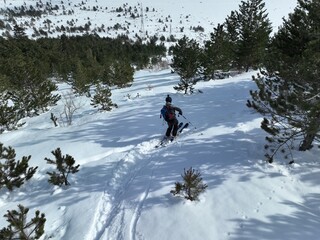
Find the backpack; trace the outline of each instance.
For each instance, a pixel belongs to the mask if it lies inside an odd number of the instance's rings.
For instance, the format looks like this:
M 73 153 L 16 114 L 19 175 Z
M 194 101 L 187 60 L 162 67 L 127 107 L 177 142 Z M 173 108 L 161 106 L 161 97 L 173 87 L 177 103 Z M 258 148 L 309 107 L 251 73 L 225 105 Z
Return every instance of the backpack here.
M 161 114 L 163 117 L 165 121 L 169 121 L 174 119 L 175 117 L 175 113 L 173 108 L 169 106 L 163 106 L 163 108 L 161 110 Z

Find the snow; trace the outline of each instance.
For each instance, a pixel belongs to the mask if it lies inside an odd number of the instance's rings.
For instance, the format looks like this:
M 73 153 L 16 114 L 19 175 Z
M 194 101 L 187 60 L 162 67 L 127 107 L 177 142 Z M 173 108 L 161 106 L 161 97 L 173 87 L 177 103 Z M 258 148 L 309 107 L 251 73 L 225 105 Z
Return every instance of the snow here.
M 90 105 L 90 98 L 78 97 L 74 99 L 80 108 L 76 113 L 71 126 L 65 124 L 62 117 L 63 101 L 49 111 L 37 117 L 24 119 L 26 123 L 20 130 L 0 134 L 0 142 L 15 149 L 18 158 L 31 155 L 30 166 L 39 167 L 34 177 L 21 187 L 9 193 L 4 189 L 0 189 L 0 216 L 22 204 L 30 209 L 30 218 L 37 209 L 46 214 L 45 234 L 41 239 L 62 240 L 192 240 L 257 240 L 302 240 L 319 240 L 320 206 L 319 151 L 316 147 L 311 151 L 302 153 L 294 151 L 295 163 L 291 165 L 279 155 L 271 165 L 264 161 L 265 132 L 260 129 L 261 116 L 246 107 L 250 89 L 256 89 L 251 77 L 257 72 L 251 72 L 226 79 L 198 83 L 195 88 L 204 92 L 187 95 L 176 93 L 172 87 L 179 82 L 179 77 L 168 70 L 155 71 L 143 70 L 135 73 L 134 84 L 129 88 L 112 90 L 112 100 L 120 107 L 109 112 L 100 113 Z M 223 1 L 202 0 L 196 3 L 189 1 L 156 1 L 144 0 L 143 6 L 155 7 L 162 16 L 171 15 L 176 23 L 190 13 L 189 21 L 183 21 L 182 26 L 208 25 L 212 27 L 223 20 L 233 10 L 237 10 L 240 1 Z M 172 96 L 174 104 L 182 109 L 186 119 L 180 116 L 179 121 L 192 123 L 176 141 L 164 148 L 154 148 L 165 132 L 167 126 L 159 117 L 161 108 L 168 93 Z M 69 178 L 71 186 L 59 188 L 49 185 L 47 171 L 53 170 L 52 166 L 47 164 L 44 158 L 53 158 L 51 152 L 59 147 L 64 154 L 72 155 L 80 166 L 80 171 Z M 181 181 L 181 173 L 191 167 L 199 171 L 208 187 L 197 202 L 191 202 L 171 194 L 175 182 Z M 275 28 L 281 24 L 281 19 L 295 8 L 296 1 L 285 1 L 267 0 L 266 5 Z M 87 4 L 118 7 L 125 3 L 120 1 L 88 1 Z M 6 6 L 29 4 L 37 1 L 7 1 Z M 55 128 L 50 119 L 51 112 L 59 118 L 59 126 Z M 146 30 L 156 32 L 157 28 L 145 19 Z M 90 19 L 100 26 L 103 16 L 94 15 Z M 61 83 L 58 90 L 67 94 L 69 86 Z M 1 228 L 9 225 L 2 216 L 0 222 Z M 120 19 L 105 17 L 111 25 Z M 131 6 L 136 5 L 137 1 L 126 0 Z M 62 2 L 51 0 L 53 5 Z M 138 30 L 140 20 L 136 20 Z
M 71 21 L 73 27 L 83 26 L 89 23 L 91 31 L 95 31 L 98 35 L 108 37 L 114 37 L 120 34 L 125 34 L 135 40 L 136 34 L 142 38 L 147 35 L 160 37 L 163 36 L 167 38 L 172 35 L 177 39 L 186 35 L 201 42 L 210 38 L 210 34 L 219 23 L 223 23 L 232 10 L 238 10 L 241 1 L 237 0 L 228 0 L 224 1 L 214 0 L 200 0 L 196 1 L 184 0 L 178 0 L 174 1 L 166 0 L 159 1 L 149 0 L 135 1 L 137 0 L 85 0 L 68 0 L 64 1 L 58 0 L 53 0 L 49 1 L 42 1 L 43 3 L 50 2 L 52 7 L 57 6 L 60 8 L 51 13 L 45 14 L 40 18 L 23 17 L 14 19 L 19 23 L 26 27 L 26 22 L 30 27 L 25 32 L 30 36 L 34 33 L 33 26 L 47 32 L 47 20 L 51 20 L 51 36 L 56 37 L 63 34 L 55 31 L 55 27 L 68 26 Z M 282 23 L 282 18 L 287 16 L 290 11 L 291 13 L 298 2 L 295 0 L 265 0 L 266 8 L 273 27 L 275 31 Z M 28 8 L 31 5 L 35 6 L 37 2 L 42 2 L 35 0 L 13 0 L 9 1 L 0 1 L 0 9 L 11 8 L 14 6 L 23 6 Z M 116 9 L 121 8 L 129 10 L 130 6 L 134 13 L 140 16 L 142 12 L 144 17 L 132 18 L 130 14 L 116 12 Z M 200 26 L 204 28 L 204 32 L 195 32 L 192 28 Z M 112 28 L 117 24 L 123 28 L 116 30 Z M 63 11 L 67 12 L 72 11 L 75 13 L 70 15 L 63 14 Z M 104 24 L 104 31 L 97 31 Z M 2 29 L 0 33 L 4 32 L 7 29 Z M 5 17 L 0 15 L 0 19 Z M 79 32 L 74 34 L 84 34 Z M 93 11 L 94 7 L 98 10 Z M 66 35 L 72 34 L 67 32 Z M 145 10 L 149 7 L 149 11 Z
M 179 77 L 168 70 L 155 72 L 145 70 L 136 72 L 134 84 L 129 88 L 113 90 L 112 100 L 120 106 L 111 112 L 99 113 L 90 106 L 90 99 L 80 96 L 74 100 L 82 106 L 76 113 L 72 126 L 64 126 L 60 120 L 60 127 L 54 127 L 50 119 L 50 112 L 58 116 L 64 104 L 60 103 L 49 112 L 33 118 L 25 119 L 26 123 L 22 129 L 0 135 L 0 142 L 15 149 L 18 159 L 26 155 L 31 155 L 30 166 L 40 166 L 35 176 L 20 188 L 9 193 L 3 188 L 0 195 L 0 215 L 4 215 L 7 210 L 17 209 L 18 203 L 30 208 L 30 218 L 37 209 L 46 214 L 45 236 L 41 239 L 70 240 L 152 239 L 156 240 L 169 239 L 293 239 L 318 239 L 320 218 L 319 198 L 320 192 L 318 149 L 305 153 L 294 152 L 296 163 L 291 165 L 279 157 L 274 164 L 267 164 L 264 160 L 264 133 L 260 128 L 261 116 L 247 108 L 245 104 L 249 96 L 249 90 L 255 88 L 251 76 L 257 72 L 251 72 L 223 80 L 200 82 L 196 85 L 196 89 L 204 92 L 191 95 L 184 95 L 174 92 L 172 87 L 179 81 Z M 182 108 L 184 115 L 191 124 L 176 141 L 163 148 L 154 148 L 167 128 L 158 115 L 168 92 L 172 96 L 174 104 Z M 49 185 L 47 172 L 53 168 L 44 161 L 45 157 L 54 158 L 50 151 L 61 148 L 63 154 L 72 155 L 80 166 L 80 171 L 70 177 L 71 186 L 59 188 Z M 197 202 L 191 202 L 171 194 L 175 182 L 182 181 L 181 174 L 190 167 L 200 171 L 204 182 L 209 186 Z M 133 96 L 139 93 L 140 97 L 126 98 L 128 92 Z M 61 91 L 66 90 L 69 86 L 59 84 Z M 7 226 L 5 219 L 0 218 L 1 226 Z M 179 121 L 186 122 L 184 118 L 180 116 Z M 154 86 L 150 91 L 148 85 Z

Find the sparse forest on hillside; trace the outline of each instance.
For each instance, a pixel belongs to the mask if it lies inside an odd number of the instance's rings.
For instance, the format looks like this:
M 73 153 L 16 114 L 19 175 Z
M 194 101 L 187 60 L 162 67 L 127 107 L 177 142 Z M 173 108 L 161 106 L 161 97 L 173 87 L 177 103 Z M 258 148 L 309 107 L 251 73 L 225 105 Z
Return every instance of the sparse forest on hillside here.
M 284 146 L 289 147 L 294 139 L 302 137 L 301 150 L 306 150 L 312 148 L 312 142 L 318 138 L 319 121 L 317 117 L 317 89 L 316 82 L 319 77 L 315 72 L 318 67 L 319 41 L 317 14 L 319 6 L 316 0 L 311 2 L 299 0 L 299 5 L 272 39 L 271 35 L 271 24 L 263 0 L 248 0 L 241 3 L 238 10 L 234 10 L 226 17 L 225 21 L 217 26 L 211 34 L 211 38 L 202 45 L 196 41 L 185 36 L 169 48 L 169 52 L 172 56 L 172 69 L 181 76 L 181 81 L 174 89 L 186 93 L 193 93 L 196 81 L 228 77 L 231 71 L 243 72 L 252 69 L 268 69 L 255 80 L 261 92 L 252 92 L 253 101 L 248 100 L 248 106 L 264 114 L 271 114 L 271 119 L 265 118 L 261 127 L 273 136 L 267 138 L 270 143 L 278 142 L 279 146 L 268 148 L 273 153 L 265 155 L 272 161 L 273 155 Z M 0 38 L 0 70 L 2 109 L 5 114 L 1 117 L 2 131 L 16 128 L 19 119 L 46 111 L 47 107 L 55 104 L 61 96 L 51 94 L 56 88 L 54 82 L 48 80 L 54 76 L 55 80 L 69 82 L 76 94 L 91 96 L 90 87 L 101 83 L 99 91 L 110 92 L 109 97 L 92 100 L 95 107 L 101 105 L 100 109 L 111 109 L 115 104 L 110 101 L 111 92 L 109 88 L 113 86 L 124 87 L 132 85 L 134 70 L 141 69 L 158 63 L 166 54 L 167 49 L 157 37 L 151 37 L 148 42 L 134 41 L 123 35 L 116 38 L 102 38 L 96 35 L 70 36 L 63 35 L 58 38 L 40 38 L 35 40 L 29 39 L 25 32 L 25 28 L 14 25 L 14 36 Z M 13 18 L 38 13 L 34 8 L 23 6 L 14 10 L 2 11 Z M 125 5 L 114 10 L 120 14 L 139 13 L 138 9 Z M 36 5 L 43 13 L 58 10 L 59 6 L 43 5 Z M 280 128 L 274 123 L 281 123 L 285 128 Z M 8 101 L 14 101 L 13 106 L 8 106 Z M 303 118 L 299 110 L 307 113 Z M 297 74 L 293 74 L 294 70 L 300 69 Z M 290 120 L 286 119 L 289 110 Z M 293 34 L 295 41 L 290 40 Z M 280 105 L 282 110 L 276 110 Z M 297 106 L 302 102 L 304 106 Z M 295 80 L 299 79 L 300 85 Z M 265 90 L 267 85 L 270 90 Z M 292 128 L 302 129 L 297 131 Z M 300 120 L 294 117 L 299 116 Z M 265 96 L 261 97 L 262 92 Z
M 151 6 L 122 4 L 116 7 L 103 7 L 98 5 L 98 0 L 60 1 L 32 1 L 32 5 L 17 6 L 4 0 L 4 7 L 0 9 L 0 148 L 0 210 L 4 219 L 0 219 L 0 239 L 106 240 L 111 239 L 193 239 L 198 236 L 204 239 L 305 239 L 306 231 L 310 240 L 316 240 L 319 235 L 319 161 L 318 152 L 320 136 L 320 0 L 297 0 L 298 4 L 277 30 L 273 29 L 264 0 L 244 0 L 219 23 L 213 26 L 209 39 L 204 37 L 206 30 L 199 21 L 191 23 L 192 14 L 184 13 L 179 16 L 179 23 L 172 32 L 174 17 L 168 14 L 155 15 L 159 11 Z M 163 134 L 171 125 L 159 118 L 159 111 L 169 95 L 176 109 L 183 109 L 175 116 L 182 127 L 170 142 Z M 106 13 L 100 25 L 92 23 L 93 13 Z M 152 36 L 143 27 L 153 23 L 158 33 Z M 32 217 L 29 212 L 29 207 L 33 210 L 39 208 Z M 144 20 L 152 16 L 153 20 L 144 25 Z M 110 26 L 104 24 L 114 23 L 114 19 L 122 20 Z M 75 17 L 65 21 L 66 15 Z M 116 34 L 106 37 L 111 31 Z
M 289 159 L 293 163 L 292 149 L 297 149 L 301 151 L 309 150 L 313 147 L 313 143 L 320 141 L 320 103 L 319 86 L 320 75 L 319 71 L 320 67 L 320 36 L 319 32 L 320 20 L 319 16 L 320 10 L 320 2 L 316 0 L 311 1 L 299 0 L 298 5 L 294 12 L 290 14 L 288 19 L 284 21 L 283 25 L 271 40 L 266 56 L 266 60 L 264 65 L 266 70 L 261 72 L 261 74 L 254 78 L 258 88 L 258 91 L 251 91 L 252 100 L 248 101 L 248 106 L 261 113 L 264 117 L 261 128 L 267 132 L 266 157 L 269 162 L 273 162 L 275 153 L 280 152 L 284 153 L 284 157 Z M 297 146 L 296 141 L 300 144 Z
M 155 45 L 154 43 L 144 44 L 140 42 L 133 42 L 125 37 L 120 37 L 116 39 L 104 38 L 94 35 L 69 37 L 63 36 L 57 39 L 51 38 L 43 38 L 35 40 L 29 39 L 23 35 L 17 35 L 16 37 L 7 39 L 0 38 L 0 60 L 1 102 L 0 106 L 3 111 L 1 118 L 1 131 L 14 129 L 21 118 L 28 116 L 33 116 L 39 113 L 47 111 L 48 107 L 54 105 L 61 97 L 53 93 L 56 89 L 55 82 L 68 82 L 77 94 L 90 96 L 90 87 L 100 83 L 104 84 L 107 87 L 124 87 L 132 84 L 134 71 L 133 66 L 137 69 L 148 67 L 152 58 L 157 59 L 154 64 L 161 60 L 161 57 L 165 55 L 165 47 L 162 45 Z M 8 106 L 8 101 L 13 103 L 13 105 Z

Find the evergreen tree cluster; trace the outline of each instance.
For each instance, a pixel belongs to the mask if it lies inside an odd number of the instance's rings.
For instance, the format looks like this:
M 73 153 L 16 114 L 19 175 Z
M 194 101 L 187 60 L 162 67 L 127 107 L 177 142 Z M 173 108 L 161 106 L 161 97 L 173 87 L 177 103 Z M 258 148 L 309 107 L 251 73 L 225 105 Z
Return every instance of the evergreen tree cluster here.
M 0 189 L 5 187 L 11 192 L 14 188 L 18 188 L 22 185 L 27 181 L 32 178 L 36 171 L 38 167 L 29 167 L 29 161 L 31 158 L 31 156 L 23 156 L 21 160 L 16 161 L 15 156 L 16 158 L 15 150 L 11 147 L 4 147 L 2 143 L 0 143 Z M 50 177 L 48 181 L 50 183 L 61 186 L 63 185 L 70 185 L 68 178 L 69 174 L 74 174 L 79 171 L 80 164 L 75 165 L 75 159 L 71 156 L 67 154 L 66 156 L 62 155 L 60 147 L 51 152 L 55 157 L 55 160 L 45 158 L 48 164 L 51 164 L 56 166 L 57 171 L 47 172 Z
M 38 239 L 44 234 L 44 226 L 46 219 L 44 214 L 40 214 L 37 210 L 34 217 L 27 223 L 27 214 L 29 209 L 21 205 L 18 205 L 19 210 L 8 210 L 4 216 L 10 224 L 8 226 L 0 230 L 0 239 L 22 239 L 27 240 Z M 29 167 L 28 163 L 31 157 L 32 156 L 24 157 L 20 160 L 16 161 L 15 158 L 16 157 L 15 150 L 11 147 L 4 147 L 2 143 L 0 143 L 0 189 L 5 187 L 11 192 L 14 188 L 18 188 L 33 177 L 38 167 Z M 66 156 L 62 155 L 60 148 L 58 148 L 51 153 L 55 156 L 55 161 L 45 157 L 47 163 L 55 165 L 57 170 L 52 172 L 46 172 L 50 177 L 48 182 L 54 185 L 62 186 L 63 184 L 70 185 L 68 178 L 69 174 L 74 174 L 79 171 L 79 165 L 75 165 L 75 161 L 73 157 L 67 154 Z
M 101 38 L 95 35 L 90 35 L 70 37 L 64 36 L 54 39 L 45 38 L 36 40 L 29 39 L 21 34 L 9 39 L 0 38 L 0 111 L 0 133 L 6 130 L 13 130 L 19 126 L 19 120 L 25 117 L 31 117 L 40 113 L 47 111 L 49 106 L 55 105 L 62 97 L 54 93 L 57 89 L 56 83 L 51 79 L 57 79 L 69 83 L 72 87 L 75 93 L 90 96 L 90 87 L 97 84 L 101 83 L 110 87 L 114 86 L 121 87 L 126 87 L 133 83 L 134 66 L 138 69 L 148 65 L 152 57 L 159 57 L 165 54 L 166 48 L 162 45 L 156 45 L 154 42 L 146 44 L 130 41 L 127 37 L 123 36 L 116 39 L 106 38 Z
M 145 67 L 149 64 L 149 59 L 154 56 L 164 56 L 166 49 L 163 45 L 156 45 L 155 43 L 143 44 L 139 41 L 134 42 L 130 40 L 125 36 L 121 36 L 115 39 L 109 38 L 102 38 L 96 35 L 73 36 L 69 37 L 64 35 L 59 38 L 43 38 L 35 40 L 28 39 L 25 37 L 7 38 L 9 39 L 0 38 L 0 60 L 1 80 L 12 87 L 20 87 L 25 85 L 25 81 L 29 81 L 24 77 L 29 76 L 34 81 L 38 80 L 41 82 L 49 77 L 58 77 L 64 81 L 79 82 L 73 84 L 81 90 L 81 86 L 94 83 L 102 79 L 105 71 L 114 68 L 128 68 L 128 66 L 134 66 L 138 69 Z M 116 81 L 112 84 L 117 85 L 120 83 Z M 117 62 L 116 67 L 114 62 Z
M 282 152 L 286 158 L 291 157 L 293 162 L 292 149 L 295 149 L 297 139 L 299 143 L 298 150 L 305 151 L 312 148 L 314 141 L 320 141 L 320 106 L 319 83 L 320 77 L 319 73 L 320 65 L 320 35 L 319 31 L 320 21 L 320 4 L 318 0 L 298 0 L 298 5 L 271 39 L 271 24 L 265 9 L 265 3 L 261 0 L 248 0 L 240 2 L 239 11 L 232 11 L 223 24 L 219 24 L 211 35 L 211 39 L 205 43 L 203 49 L 192 40 L 186 37 L 180 39 L 176 45 L 169 50 L 173 55 L 172 69 L 180 75 L 180 83 L 174 87 L 177 91 L 193 92 L 194 86 L 199 79 L 214 78 L 220 71 L 224 72 L 232 70 L 247 71 L 251 68 L 261 70 L 261 74 L 253 78 L 258 89 L 250 92 L 252 99 L 247 101 L 247 106 L 262 114 L 264 118 L 260 127 L 267 132 L 266 157 L 269 162 L 273 162 L 274 157 L 277 152 Z
M 193 92 L 193 86 L 201 75 L 206 79 L 214 79 L 217 72 L 226 72 L 232 69 L 240 71 L 247 71 L 251 68 L 255 69 L 260 68 L 264 65 L 266 50 L 269 43 L 272 27 L 267 15 L 264 0 L 249 0 L 240 2 L 239 11 L 232 11 L 223 24 L 218 24 L 211 35 L 210 40 L 206 41 L 202 49 L 194 40 L 185 37 L 178 42 L 171 50 L 173 54 L 173 61 L 172 68 L 181 76 L 181 83 L 175 89 L 179 91 L 189 92 Z
M 25 117 L 30 117 L 45 111 L 47 111 L 49 106 L 55 105 L 60 98 L 58 94 L 53 94 L 54 91 L 57 90 L 56 86 L 53 82 L 49 80 L 45 72 L 49 63 L 45 62 L 43 51 L 33 42 L 23 37 L 22 38 L 6 40 L 0 37 L 0 107 L 3 111 L 3 116 L 1 113 L 0 127 L 0 131 L 15 129 L 19 120 Z
M 15 156 L 16 158 L 15 150 L 11 147 L 4 147 L 2 143 L 0 143 L 0 189 L 5 187 L 11 192 L 14 188 L 18 188 L 33 177 L 38 167 L 29 167 L 29 161 L 32 156 L 25 156 L 20 160 L 16 161 Z M 4 216 L 10 224 L 6 227 L 0 230 L 0 239 L 23 239 L 27 240 L 38 239 L 44 234 L 44 226 L 46 219 L 44 214 L 40 214 L 40 212 L 36 210 L 35 217 L 29 222 L 26 221 L 29 209 L 21 205 L 18 205 L 19 210 L 8 211 Z M 60 186 L 65 185 L 70 185 L 68 178 L 69 174 L 74 174 L 79 171 L 79 164 L 75 166 L 75 159 L 71 156 L 67 154 L 66 156 L 62 155 L 60 147 L 51 152 L 55 156 L 55 160 L 44 158 L 48 163 L 56 166 L 57 171 L 47 172 L 50 177 L 48 181 L 51 184 Z
M 265 65 L 266 69 L 254 79 L 259 90 L 251 91 L 252 100 L 248 100 L 247 106 L 264 115 L 264 119 L 260 127 L 267 132 L 266 156 L 268 161 L 272 162 L 276 153 L 280 151 L 284 153 L 286 157 L 291 155 L 291 162 L 293 162 L 293 158 L 290 151 L 295 148 L 295 141 L 300 142 L 298 150 L 303 151 L 311 149 L 314 141 L 320 141 L 320 96 L 319 92 L 320 86 L 320 75 L 319 71 L 320 67 L 320 2 L 317 0 L 298 0 L 298 4 L 293 13 L 290 14 L 273 38 L 268 48 Z

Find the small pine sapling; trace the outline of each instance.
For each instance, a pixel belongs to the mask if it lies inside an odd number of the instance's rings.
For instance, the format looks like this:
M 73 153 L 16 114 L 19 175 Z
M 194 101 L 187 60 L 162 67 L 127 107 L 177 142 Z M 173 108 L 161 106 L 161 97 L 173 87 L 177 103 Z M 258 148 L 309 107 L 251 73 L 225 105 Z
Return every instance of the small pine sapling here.
M 184 174 L 182 175 L 183 181 L 183 183 L 177 182 L 175 184 L 175 188 L 170 192 L 174 195 L 182 195 L 187 199 L 192 201 L 196 200 L 200 200 L 198 198 L 200 194 L 200 193 L 204 192 L 207 187 L 207 185 L 202 182 L 201 174 L 200 172 L 195 170 L 191 167 L 188 170 L 184 169 Z
M 22 185 L 33 176 L 36 171 L 37 167 L 29 167 L 28 163 L 31 157 L 22 156 L 22 160 L 16 161 L 15 158 L 16 157 L 15 150 L 11 147 L 5 147 L 0 142 L 0 189 L 5 186 L 9 191 L 12 191 L 14 187 L 18 188 Z
M 30 220 L 30 222 L 27 222 L 27 216 L 29 209 L 21 205 L 18 205 L 19 210 L 14 210 L 8 211 L 4 216 L 10 224 L 1 230 L 0 231 L 0 239 L 17 239 L 28 240 L 39 239 L 44 233 L 44 228 L 46 220 L 44 213 L 40 214 L 40 211 L 37 210 L 35 213 L 35 217 Z
M 91 100 L 91 105 L 95 107 L 99 107 L 99 110 L 102 111 L 111 111 L 113 106 L 116 106 L 112 103 L 111 96 L 112 94 L 110 89 L 106 86 L 102 86 L 101 84 L 98 84 L 95 91 L 95 94 Z
M 47 174 L 51 177 L 48 181 L 54 185 L 62 186 L 63 184 L 67 185 L 71 185 L 68 181 L 68 177 L 70 173 L 73 174 L 79 171 L 79 165 L 74 166 L 75 162 L 74 158 L 71 156 L 67 154 L 66 156 L 62 155 L 61 150 L 62 149 L 58 148 L 57 149 L 51 152 L 54 156 L 55 156 L 56 160 L 52 160 L 48 158 L 45 158 L 48 164 L 52 164 L 57 166 L 56 167 L 58 172 L 52 171 L 54 172 L 47 172 Z

